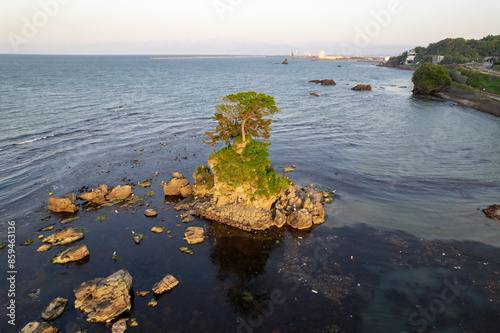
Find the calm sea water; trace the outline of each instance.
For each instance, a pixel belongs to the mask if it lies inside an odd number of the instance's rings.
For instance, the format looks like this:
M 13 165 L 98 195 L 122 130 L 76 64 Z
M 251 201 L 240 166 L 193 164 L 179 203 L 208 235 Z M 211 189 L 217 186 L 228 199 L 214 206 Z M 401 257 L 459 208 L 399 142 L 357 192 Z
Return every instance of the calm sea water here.
M 440 100 L 412 98 L 411 72 L 378 67 L 371 63 L 293 61 L 287 66 L 274 64 L 283 60 L 279 57 L 235 59 L 185 59 L 151 60 L 146 56 L 21 56 L 0 55 L 0 113 L 2 118 L 0 136 L 0 242 L 6 239 L 6 222 L 16 220 L 19 243 L 33 236 L 50 213 L 40 211 L 52 191 L 56 196 L 75 191 L 84 186 L 113 185 L 141 181 L 159 172 L 157 179 L 167 181 L 173 172 L 179 171 L 188 177 L 196 167 L 204 163 L 212 149 L 202 143 L 203 133 L 215 127 L 211 117 L 220 95 L 252 90 L 274 96 L 281 113 L 274 118 L 270 152 L 275 168 L 297 164 L 297 170 L 289 176 L 302 187 L 311 183 L 338 190 L 334 203 L 327 206 L 327 222 L 308 234 L 286 231 L 256 240 L 245 234 L 232 235 L 226 243 L 223 235 L 233 233 L 204 221 L 196 222 L 211 229 L 212 239 L 198 249 L 199 256 L 186 267 L 185 257 L 165 259 L 172 273 L 185 274 L 182 283 L 193 295 L 186 298 L 181 289 L 164 298 L 177 300 L 161 310 L 163 314 L 175 313 L 177 320 L 171 319 L 176 331 L 187 331 L 201 323 L 209 330 L 236 331 L 248 310 L 237 296 L 250 290 L 255 297 L 262 291 L 269 303 L 270 282 L 281 280 L 278 273 L 295 265 L 290 257 L 307 255 L 307 247 L 297 250 L 302 238 L 341 237 L 343 249 L 351 249 L 348 239 L 358 239 L 359 243 L 352 251 L 367 254 L 380 251 L 380 257 L 351 272 L 360 278 L 378 274 L 382 282 L 367 281 L 369 288 L 357 291 L 348 304 L 358 304 L 349 310 L 358 315 L 338 314 L 305 307 L 296 300 L 279 309 L 280 313 L 250 327 L 255 331 L 307 331 L 305 322 L 320 314 L 335 318 L 341 331 L 376 332 L 410 330 L 406 321 L 417 301 L 429 303 L 443 288 L 442 279 L 454 277 L 450 272 L 425 268 L 409 271 L 400 269 L 384 271 L 382 262 L 398 251 L 383 242 L 401 233 L 412 242 L 432 242 L 435 254 L 451 247 L 470 255 L 471 248 L 483 246 L 494 253 L 500 245 L 500 223 L 486 219 L 480 209 L 500 201 L 500 118 Z M 19 278 L 24 283 L 19 302 L 25 309 L 19 317 L 26 322 L 37 319 L 37 315 L 55 295 L 57 288 L 44 286 L 54 277 L 64 280 L 61 287 L 71 298 L 71 289 L 83 281 L 110 274 L 109 256 L 131 232 L 122 225 L 133 228 L 134 217 L 97 226 L 88 222 L 86 241 L 96 246 L 89 263 L 61 268 L 39 263 L 45 254 L 35 253 L 36 247 L 21 248 L 18 260 L 27 273 Z M 144 258 L 149 248 L 141 244 L 141 250 L 122 249 L 133 262 L 119 264 L 116 269 L 126 267 L 152 285 L 162 274 L 152 272 L 164 254 Z M 394 304 L 382 299 L 391 285 L 408 279 L 421 286 L 423 301 L 414 295 L 405 300 L 406 309 L 394 323 Z M 76 322 L 84 326 L 81 314 L 72 309 L 59 322 L 69 333 Z M 158 330 L 148 307 L 137 304 L 134 311 L 152 331 Z M 446 314 L 448 331 L 462 331 L 448 323 L 461 311 L 449 306 Z M 334 78 L 337 86 L 317 86 L 308 80 Z M 26 295 L 36 289 L 49 290 L 35 302 Z M 358 84 L 371 84 L 374 90 L 358 92 L 349 89 Z M 370 247 L 371 234 L 382 233 L 379 247 Z M 181 247 L 151 240 L 152 249 Z M 289 300 L 301 294 L 281 285 Z M 318 319 L 325 331 L 335 331 L 335 325 Z M 322 289 L 309 285 L 306 301 L 311 306 L 311 288 Z M 235 241 L 249 243 L 248 248 L 238 249 Z M 249 256 L 257 257 L 258 264 L 247 261 Z M 320 270 L 312 273 L 311 281 L 320 276 Z M 175 213 L 170 209 L 166 216 L 175 219 Z M 95 324 L 90 331 L 105 329 Z M 309 243 L 309 256 L 315 248 Z M 2 322 L 3 331 L 11 328 Z M 322 97 L 309 96 L 314 91 Z

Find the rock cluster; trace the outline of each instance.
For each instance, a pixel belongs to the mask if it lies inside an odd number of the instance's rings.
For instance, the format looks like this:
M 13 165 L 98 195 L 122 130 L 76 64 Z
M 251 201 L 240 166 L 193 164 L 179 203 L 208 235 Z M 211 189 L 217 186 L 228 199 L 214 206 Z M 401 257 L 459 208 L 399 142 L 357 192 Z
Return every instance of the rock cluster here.
M 54 320 L 62 315 L 66 310 L 67 304 L 68 304 L 68 300 L 64 298 L 60 297 L 55 298 L 44 311 L 41 315 L 42 319 L 46 321 L 50 321 Z
M 358 91 L 368 90 L 372 90 L 372 89 L 371 85 L 367 84 L 369 85 L 365 85 L 359 84 L 361 85 L 356 85 L 355 87 L 351 88 L 351 90 Z
M 310 80 L 309 83 L 314 83 L 322 85 L 336 85 L 336 82 L 332 79 L 326 79 L 322 80 Z
M 53 212 L 61 212 L 74 213 L 78 211 L 78 207 L 74 204 L 76 199 L 76 195 L 74 193 L 70 193 L 60 197 L 50 197 L 48 205 L 48 209 Z
M 175 205 L 175 210 L 185 210 L 187 215 L 191 216 L 195 215 L 227 224 L 245 230 L 264 230 L 273 226 L 281 227 L 287 224 L 294 228 L 301 229 L 309 228 L 315 224 L 320 224 L 324 222 L 324 206 L 326 193 L 305 187 L 301 189 L 292 185 L 278 196 L 260 200 L 246 200 L 244 186 L 241 191 L 237 190 L 227 194 L 215 185 L 211 185 L 216 188 L 202 196 L 189 196 Z M 194 187 L 197 187 L 196 176 Z M 215 183 L 218 177 L 214 176 Z
M 183 176 L 179 173 L 175 172 L 172 178 L 168 184 L 162 183 L 160 184 L 163 188 L 165 195 L 170 196 L 176 196 L 181 195 L 184 197 L 191 195 L 192 191 L 191 185 L 190 185 L 188 180 Z
M 108 201 L 124 200 L 129 197 L 132 193 L 131 186 L 127 185 L 123 186 L 119 185 L 115 187 L 109 192 L 107 185 L 100 185 L 98 188 L 94 189 L 90 192 L 87 192 L 80 195 L 79 198 L 83 200 L 93 204 L 100 205 Z
M 161 281 L 156 283 L 153 287 L 152 289 L 155 294 L 161 294 L 163 293 L 171 290 L 179 284 L 179 281 L 173 276 L 169 274 L 168 273 Z
M 87 315 L 87 321 L 92 323 L 99 322 L 110 322 L 115 318 L 131 309 L 131 300 L 130 291 L 132 287 L 132 278 L 128 271 L 120 270 L 106 278 L 97 278 L 83 283 L 78 287 L 74 289 L 75 297 L 75 308 L 79 309 Z
M 77 261 L 82 259 L 86 257 L 90 254 L 88 249 L 86 245 L 78 245 L 73 247 L 69 248 L 62 252 L 58 254 L 52 259 L 51 263 L 54 264 L 63 264 L 69 262 Z

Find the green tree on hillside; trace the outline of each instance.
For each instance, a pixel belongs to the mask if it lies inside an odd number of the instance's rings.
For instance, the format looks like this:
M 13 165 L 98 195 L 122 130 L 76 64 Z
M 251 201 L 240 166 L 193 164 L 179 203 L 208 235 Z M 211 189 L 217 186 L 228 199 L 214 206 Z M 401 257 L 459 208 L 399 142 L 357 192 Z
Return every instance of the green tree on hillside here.
M 415 71 L 412 77 L 412 81 L 414 85 L 413 93 L 415 94 L 434 95 L 438 93 L 442 92 L 448 88 L 451 84 L 452 80 L 448 71 L 444 67 L 432 64 L 433 63 L 425 63 Z
M 243 142 L 246 140 L 246 136 L 259 137 L 267 140 L 270 136 L 270 131 L 271 119 L 274 114 L 281 112 L 276 106 L 274 98 L 265 94 L 249 91 L 251 92 L 242 92 L 235 94 L 231 94 L 220 98 L 221 103 L 216 108 L 215 115 L 211 118 L 218 123 L 215 131 L 205 133 L 205 136 L 210 137 L 211 141 L 203 141 L 209 145 L 215 145 L 216 142 L 222 141 L 229 145 L 231 141 L 240 134 Z

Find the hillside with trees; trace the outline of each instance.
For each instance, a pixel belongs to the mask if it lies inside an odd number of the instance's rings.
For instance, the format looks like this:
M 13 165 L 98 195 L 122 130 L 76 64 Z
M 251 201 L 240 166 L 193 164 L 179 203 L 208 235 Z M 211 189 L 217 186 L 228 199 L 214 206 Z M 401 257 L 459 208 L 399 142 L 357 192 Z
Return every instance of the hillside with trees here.
M 484 57 L 500 55 L 500 35 L 489 35 L 479 40 L 472 39 L 468 40 L 461 38 L 447 38 L 438 42 L 429 44 L 427 47 L 419 47 L 414 48 L 416 55 L 413 63 L 419 63 L 431 62 L 431 57 L 438 55 L 444 56 L 444 59 L 439 63 L 444 64 L 459 64 L 474 61 L 483 61 Z M 385 66 L 395 67 L 406 61 L 409 52 L 405 52 L 397 57 L 391 57 Z

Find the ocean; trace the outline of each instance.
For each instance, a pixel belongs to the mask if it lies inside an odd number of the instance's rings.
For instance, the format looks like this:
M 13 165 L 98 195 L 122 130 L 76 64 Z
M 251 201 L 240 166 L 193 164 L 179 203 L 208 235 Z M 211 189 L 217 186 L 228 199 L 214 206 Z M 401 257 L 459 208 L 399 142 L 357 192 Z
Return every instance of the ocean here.
M 7 241 L 7 221 L 15 221 L 17 252 L 17 327 L 0 320 L 0 332 L 18 332 L 28 321 L 38 320 L 41 312 L 57 295 L 70 299 L 67 313 L 53 323 L 63 333 L 89 328 L 90 332 L 110 331 L 103 325 L 87 323 L 81 312 L 74 309 L 72 289 L 84 281 L 107 276 L 120 268 L 128 269 L 134 279 L 134 290 L 146 290 L 169 272 L 181 282 L 170 294 L 161 296 L 155 309 L 147 306 L 149 299 L 136 296 L 130 316 L 137 318 L 140 331 L 159 332 L 167 328 L 175 332 L 207 331 L 230 332 L 394 332 L 408 331 L 465 332 L 492 332 L 500 304 L 499 267 L 500 223 L 486 218 L 480 209 L 500 202 L 500 118 L 442 100 L 412 97 L 412 72 L 380 67 L 374 63 L 291 60 L 289 65 L 279 65 L 285 57 L 151 59 L 147 56 L 76 56 L 0 55 L 0 180 L 0 242 Z M 273 96 L 281 112 L 273 118 L 270 155 L 274 167 L 297 165 L 296 171 L 287 175 L 299 186 L 313 185 L 337 190 L 333 203 L 326 206 L 326 222 L 310 231 L 277 230 L 261 233 L 245 233 L 199 218 L 191 224 L 204 227 L 209 238 L 202 244 L 193 246 L 194 256 L 180 252 L 185 225 L 178 227 L 180 215 L 165 203 L 159 182 L 167 182 L 175 171 L 189 178 L 215 148 L 203 144 L 204 133 L 216 127 L 211 118 L 219 97 L 242 91 L 257 91 Z M 50 259 L 58 250 L 37 253 L 39 229 L 51 223 L 61 230 L 60 215 L 43 210 L 50 196 L 80 191 L 101 185 L 135 184 L 151 177 L 156 195 L 147 203 L 161 212 L 157 219 L 147 219 L 138 208 L 136 214 L 114 207 L 88 212 L 81 208 L 74 226 L 85 230 L 85 241 L 91 252 L 90 259 L 78 264 L 50 265 Z M 448 303 L 439 296 L 456 281 L 467 288 Z M 149 232 L 152 225 L 162 225 L 172 230 L 173 239 Z M 307 82 L 316 79 L 335 79 L 337 86 L 322 86 Z M 138 247 L 132 240 L 131 231 L 143 232 L 147 237 Z M 356 84 L 371 84 L 373 91 L 351 91 Z M 318 246 L 325 250 L 322 261 L 315 257 Z M 35 243 L 29 246 L 18 246 L 31 237 Z M 105 222 L 94 221 L 99 215 L 108 215 Z M 111 260 L 112 252 L 119 254 L 117 262 Z M 7 305 L 9 300 L 2 295 L 1 306 Z M 2 290 L 9 289 L 5 281 L 0 284 Z M 428 308 L 428 317 L 419 310 Z M 6 259 L 7 248 L 0 251 Z

